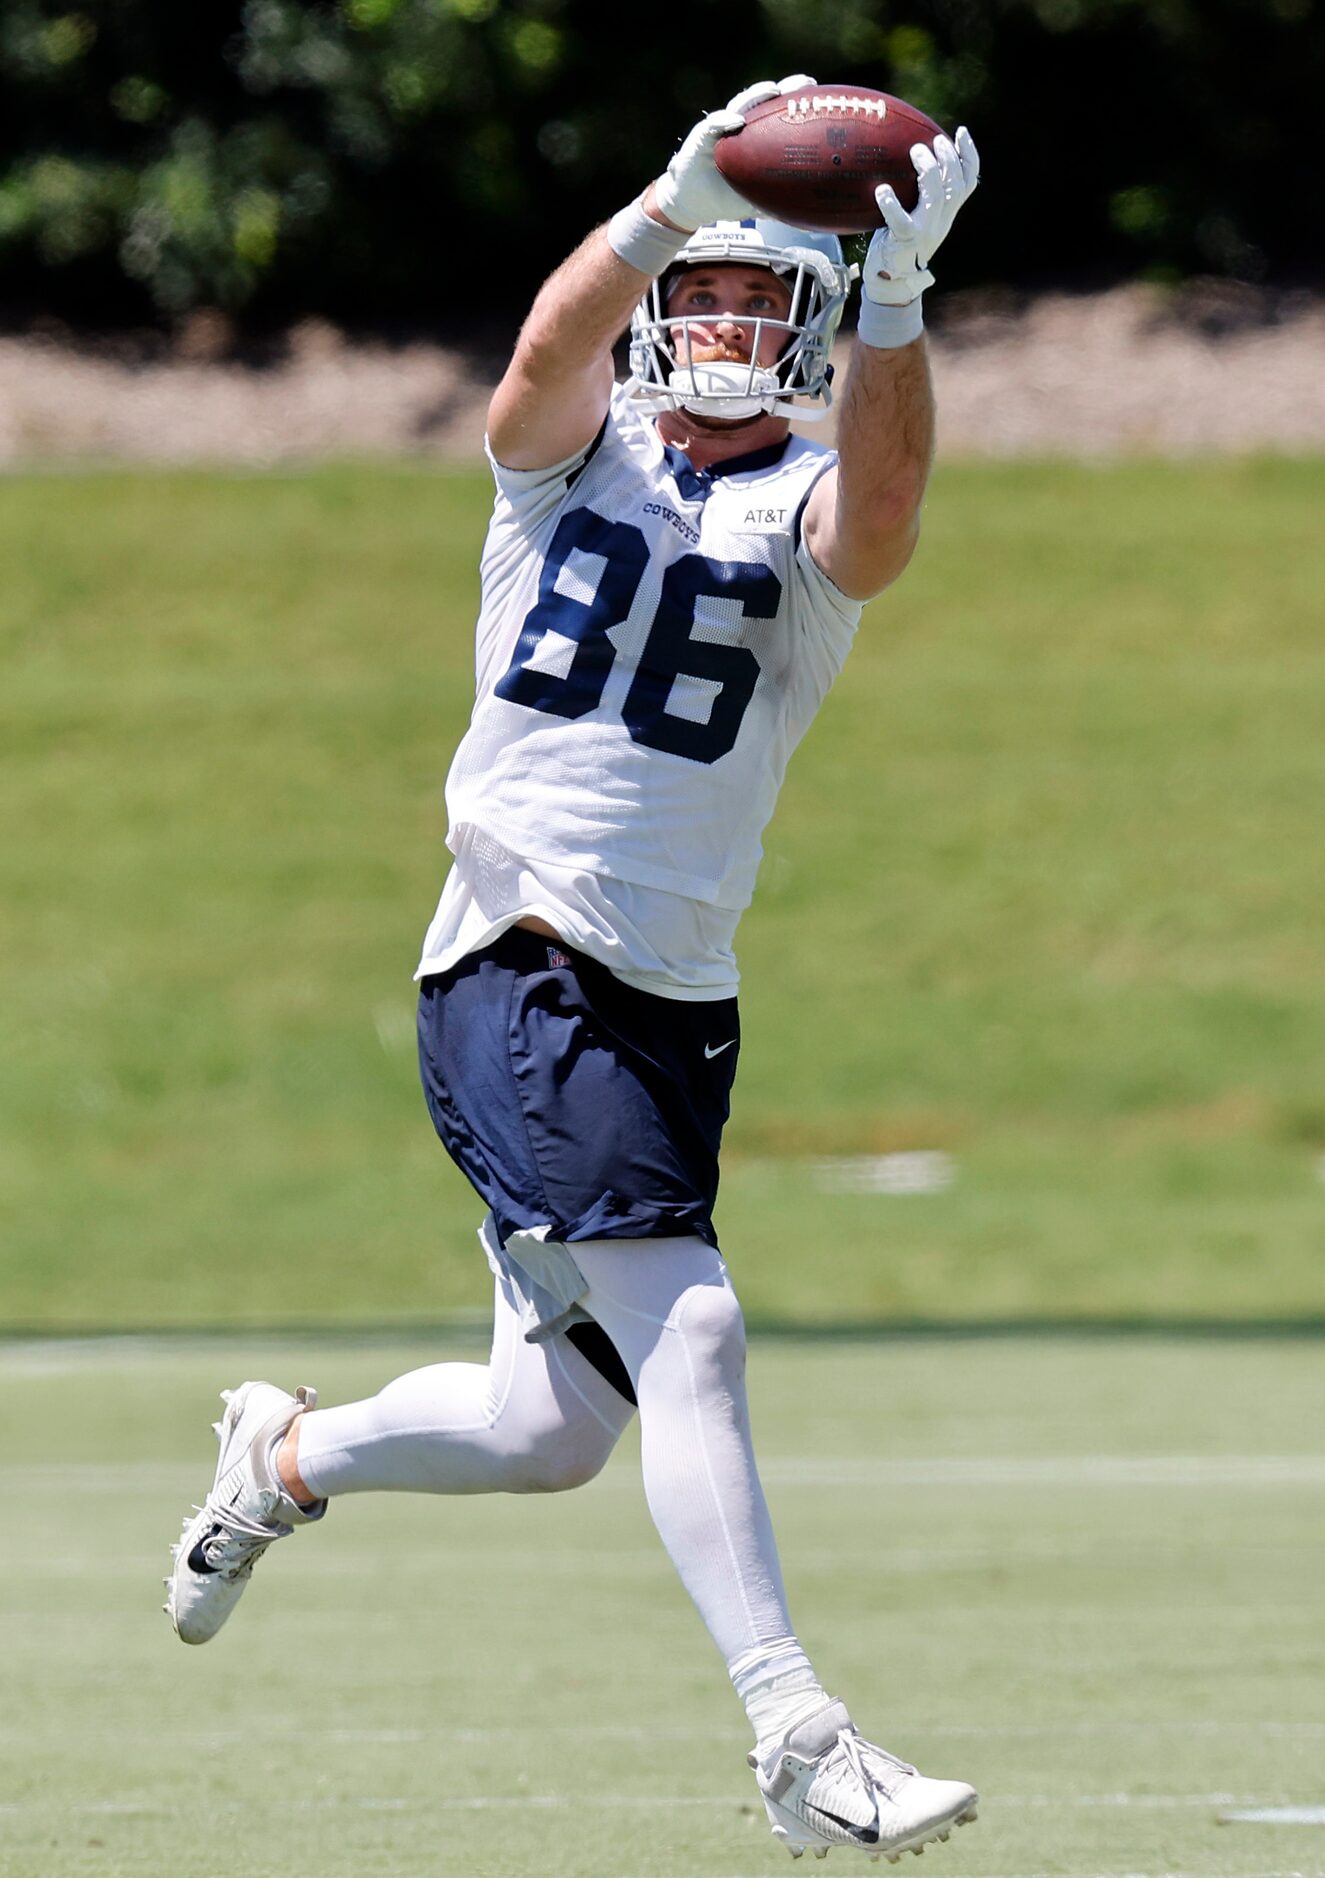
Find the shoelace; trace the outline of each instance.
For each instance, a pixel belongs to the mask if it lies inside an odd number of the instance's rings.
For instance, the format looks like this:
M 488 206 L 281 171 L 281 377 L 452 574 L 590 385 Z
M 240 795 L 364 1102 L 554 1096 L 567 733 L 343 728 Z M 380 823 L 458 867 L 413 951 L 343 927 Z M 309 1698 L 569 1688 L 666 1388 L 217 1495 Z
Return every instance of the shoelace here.
M 281 1529 L 251 1521 L 233 1509 L 219 1508 L 213 1512 L 214 1529 L 202 1543 L 203 1557 L 216 1573 L 229 1577 L 252 1565 L 271 1542 L 282 1535 Z
M 870 1784 L 891 1797 L 896 1785 L 896 1775 L 910 1776 L 918 1774 L 918 1769 L 913 1765 L 856 1735 L 851 1738 L 856 1744 L 856 1756 L 852 1765 L 859 1765 Z M 876 1766 L 870 1766 L 871 1760 Z
M 917 1771 L 912 1765 L 864 1740 L 854 1730 L 844 1729 L 839 1732 L 835 1749 L 830 1751 L 813 1783 L 815 1789 L 825 1779 L 841 1779 L 848 1767 L 861 1789 L 873 1799 L 876 1825 L 879 1817 L 878 1793 L 891 1800 L 898 1774 L 911 1775 Z M 807 1793 L 807 1802 L 816 1807 L 824 1805 L 828 1795 L 810 1801 Z M 878 1764 L 876 1768 L 870 1767 L 867 1755 Z

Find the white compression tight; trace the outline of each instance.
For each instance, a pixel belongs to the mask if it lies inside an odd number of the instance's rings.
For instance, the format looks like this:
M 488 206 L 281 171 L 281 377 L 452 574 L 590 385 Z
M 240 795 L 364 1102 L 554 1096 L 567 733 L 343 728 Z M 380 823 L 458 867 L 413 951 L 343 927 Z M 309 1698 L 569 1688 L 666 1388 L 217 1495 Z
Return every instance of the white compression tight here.
M 368 1400 L 307 1414 L 300 1419 L 298 1461 L 303 1480 L 318 1497 L 379 1490 L 418 1491 L 444 1494 L 549 1492 L 580 1486 L 599 1473 L 633 1414 L 631 1406 L 562 1335 L 536 1345 L 524 1341 L 516 1300 L 507 1279 L 496 1280 L 493 1340 L 489 1364 L 441 1363 L 409 1372 Z
M 773 1533 L 755 1465 L 746 1403 L 744 1322 L 723 1261 L 713 1247 L 693 1238 L 576 1243 L 572 1253 L 589 1287 L 582 1303 L 619 1351 L 639 1401 L 644 1489 L 661 1540 L 738 1684 L 765 1681 L 775 1664 L 805 1663 L 792 1636 Z M 499 1280 L 490 1364 L 440 1364 L 405 1375 L 368 1401 L 308 1414 L 300 1421 L 299 1467 L 306 1484 L 318 1496 L 384 1488 L 449 1493 L 548 1491 L 580 1485 L 600 1470 L 632 1414 L 629 1404 L 562 1335 L 538 1345 L 524 1342 L 510 1289 Z

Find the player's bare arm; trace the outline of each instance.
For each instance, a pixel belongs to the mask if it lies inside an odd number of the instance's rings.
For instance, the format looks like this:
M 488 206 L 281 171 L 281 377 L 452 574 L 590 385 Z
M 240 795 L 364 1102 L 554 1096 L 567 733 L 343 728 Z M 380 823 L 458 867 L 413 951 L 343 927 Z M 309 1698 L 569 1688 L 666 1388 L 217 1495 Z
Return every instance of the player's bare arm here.
M 801 73 L 774 84 L 768 81 L 748 88 L 694 127 L 661 177 L 609 223 L 595 230 L 543 285 L 523 326 L 509 367 L 490 402 L 488 440 L 499 463 L 516 470 L 544 469 L 575 454 L 594 438 L 607 410 L 613 382 L 612 350 L 651 279 L 660 274 L 691 232 L 708 222 L 750 215 L 750 205 L 717 173 L 712 154 L 718 139 L 742 128 L 744 110 L 764 98 L 809 82 Z
M 903 572 L 918 542 L 920 510 L 933 452 L 934 406 L 924 336 L 902 347 L 885 351 L 857 343 L 838 421 L 838 466 L 821 478 L 808 501 L 802 531 L 811 555 L 839 589 L 852 598 L 867 599 L 883 590 Z
M 491 401 L 488 416 L 488 439 L 496 460 L 514 470 L 535 470 L 559 463 L 587 445 L 597 433 L 607 409 L 613 382 L 612 349 L 652 276 L 622 259 L 611 246 L 606 224 L 594 230 L 543 285 L 522 328 L 510 364 Z M 651 184 L 640 207 L 664 240 L 673 233 L 678 247 L 686 234 L 660 212 Z
M 856 347 L 839 420 L 837 468 L 824 476 L 811 495 L 804 520 L 804 537 L 816 562 L 844 593 L 863 600 L 879 592 L 904 571 L 918 539 L 919 513 L 933 451 L 934 407 L 922 328 L 921 297 L 934 280 L 928 264 L 978 181 L 979 161 L 973 140 L 963 127 L 954 140 L 937 138 L 932 152 L 921 144 L 911 150 L 919 181 L 919 201 L 911 213 L 902 209 L 891 186 L 880 187 L 877 200 L 885 223 L 872 240 L 862 272 L 862 298 Z

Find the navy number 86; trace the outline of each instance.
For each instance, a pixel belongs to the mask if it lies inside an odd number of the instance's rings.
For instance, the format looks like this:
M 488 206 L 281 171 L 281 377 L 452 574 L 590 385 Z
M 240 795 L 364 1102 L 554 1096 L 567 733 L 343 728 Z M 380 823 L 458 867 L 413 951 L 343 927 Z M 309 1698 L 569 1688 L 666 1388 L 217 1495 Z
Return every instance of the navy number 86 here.
M 720 561 L 692 552 L 671 563 L 666 570 L 658 605 L 621 714 L 634 741 L 697 762 L 711 764 L 732 749 L 759 676 L 759 662 L 749 648 L 693 638 L 697 601 L 709 597 L 738 602 L 747 618 L 773 619 L 781 599 L 781 582 L 771 570 L 759 564 Z M 554 532 L 540 581 L 538 599 L 526 617 L 510 666 L 494 689 L 502 699 L 572 720 L 597 708 L 617 653 L 607 634 L 627 618 L 648 562 L 648 544 L 642 531 L 631 523 L 607 521 L 586 507 L 566 514 Z M 717 685 L 707 722 L 697 722 L 666 709 L 675 679 L 682 674 L 697 677 Z M 592 598 L 585 600 L 557 591 L 557 583 L 573 550 L 601 558 L 605 565 Z M 573 642 L 576 649 L 564 676 L 531 667 L 530 661 L 549 630 Z

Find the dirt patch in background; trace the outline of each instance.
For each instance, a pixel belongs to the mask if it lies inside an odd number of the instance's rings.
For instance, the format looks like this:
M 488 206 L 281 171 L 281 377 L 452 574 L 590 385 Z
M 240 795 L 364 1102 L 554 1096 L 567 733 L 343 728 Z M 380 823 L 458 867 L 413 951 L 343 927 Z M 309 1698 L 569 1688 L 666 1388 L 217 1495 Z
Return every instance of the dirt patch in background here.
M 1175 294 L 1137 285 L 1094 296 L 1049 295 L 1018 304 L 976 295 L 955 298 L 934 344 L 934 372 L 939 400 L 941 445 L 963 453 L 1011 455 L 1047 452 L 1089 456 L 1134 452 L 1174 455 L 1265 450 L 1308 452 L 1325 449 L 1325 295 L 1278 295 L 1229 283 L 1197 283 Z
M 1224 283 L 1195 283 L 1176 292 L 1135 285 L 1096 295 L 954 295 L 938 305 L 930 343 L 940 411 L 940 448 L 950 454 L 1103 456 L 1136 451 L 1171 455 L 1264 450 L 1325 451 L 1325 295 L 1281 294 Z M 172 346 L 153 338 L 78 339 L 53 329 L 0 338 L 0 465 L 115 459 L 149 462 L 216 461 L 257 464 L 325 457 L 406 456 L 473 458 L 480 450 L 485 403 L 510 341 L 504 337 L 470 350 L 424 340 L 350 340 L 324 321 L 307 320 L 262 348 L 232 355 L 232 336 L 218 315 L 200 314 Z M 806 433 L 831 439 L 831 422 Z

